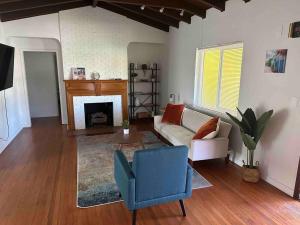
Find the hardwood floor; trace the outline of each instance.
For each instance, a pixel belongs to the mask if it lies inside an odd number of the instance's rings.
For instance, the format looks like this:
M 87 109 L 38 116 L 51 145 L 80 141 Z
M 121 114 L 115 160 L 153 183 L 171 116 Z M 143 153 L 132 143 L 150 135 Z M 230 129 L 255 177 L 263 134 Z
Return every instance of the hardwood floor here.
M 33 121 L 33 128 L 24 129 L 10 145 L 0 156 L 0 225 L 115 225 L 131 225 L 131 215 L 122 202 L 103 206 L 84 209 L 76 208 L 76 142 L 75 137 L 67 134 L 66 127 L 59 125 L 58 118 L 49 118 L 45 119 L 38 119 Z M 192 198 L 185 201 L 187 217 L 182 218 L 179 203 L 175 202 L 139 210 L 137 221 L 137 225 L 174 225 L 221 224 L 300 224 L 300 203 L 264 182 L 253 184 L 246 183 L 241 180 L 240 169 L 232 164 L 226 165 L 223 160 L 216 160 L 202 163 L 195 168 L 214 185 L 210 188 L 194 190 Z M 137 124 L 137 129 L 152 129 L 148 124 Z

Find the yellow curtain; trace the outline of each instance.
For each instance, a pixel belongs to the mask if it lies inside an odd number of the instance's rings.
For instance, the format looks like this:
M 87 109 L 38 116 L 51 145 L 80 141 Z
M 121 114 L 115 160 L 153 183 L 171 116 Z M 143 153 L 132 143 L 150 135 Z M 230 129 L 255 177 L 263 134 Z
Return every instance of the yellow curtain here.
M 238 104 L 240 88 L 241 69 L 243 52 L 243 48 L 235 48 L 233 49 L 225 49 L 223 52 L 222 76 L 221 80 L 220 97 L 220 106 L 221 108 L 230 110 L 235 111 Z
M 209 49 L 204 51 L 203 68 L 202 90 L 202 97 L 201 95 L 202 102 L 202 106 L 211 108 L 215 108 L 217 104 L 218 94 L 219 73 L 220 61 L 221 53 L 220 49 Z

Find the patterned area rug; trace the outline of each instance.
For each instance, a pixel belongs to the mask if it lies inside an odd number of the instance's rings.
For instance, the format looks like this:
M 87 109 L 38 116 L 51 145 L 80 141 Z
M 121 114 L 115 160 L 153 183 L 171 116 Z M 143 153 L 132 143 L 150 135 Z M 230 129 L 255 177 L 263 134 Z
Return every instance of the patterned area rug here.
M 120 201 L 119 193 L 114 180 L 113 170 L 114 171 L 113 155 L 115 150 L 120 149 L 124 152 L 128 160 L 131 161 L 133 157 L 134 151 L 141 149 L 147 149 L 165 146 L 167 145 L 159 140 L 152 132 L 144 131 L 143 133 L 143 139 L 142 143 L 124 144 L 115 144 L 116 140 L 115 134 L 108 134 L 93 136 L 77 136 L 77 156 L 78 160 L 77 171 L 77 206 L 81 208 L 91 207 Z M 193 189 L 203 188 L 213 186 L 194 169 L 193 176 Z

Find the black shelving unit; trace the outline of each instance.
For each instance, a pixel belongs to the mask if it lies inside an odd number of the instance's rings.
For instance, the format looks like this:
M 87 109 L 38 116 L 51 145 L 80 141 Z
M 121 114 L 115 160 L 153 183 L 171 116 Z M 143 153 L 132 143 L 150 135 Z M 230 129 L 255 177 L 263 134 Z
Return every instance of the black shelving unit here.
M 132 120 L 136 119 L 136 115 L 135 114 L 138 109 L 143 108 L 152 115 L 152 112 L 156 115 L 158 111 L 159 104 L 158 101 L 158 97 L 159 93 L 158 88 L 159 81 L 158 80 L 158 73 L 159 69 L 157 64 L 154 64 L 154 68 L 149 69 L 151 68 L 146 69 L 146 71 L 151 71 L 151 79 L 149 80 L 135 80 L 133 76 L 137 71 L 143 71 L 143 69 L 135 69 L 134 63 L 130 63 L 129 66 L 129 112 L 130 120 Z M 145 92 L 137 92 L 134 85 L 138 83 L 144 83 L 148 85 L 151 85 L 151 91 Z M 135 100 L 136 96 L 145 96 L 145 99 L 141 102 L 139 106 L 135 106 Z M 149 99 L 151 99 L 150 103 L 149 104 Z

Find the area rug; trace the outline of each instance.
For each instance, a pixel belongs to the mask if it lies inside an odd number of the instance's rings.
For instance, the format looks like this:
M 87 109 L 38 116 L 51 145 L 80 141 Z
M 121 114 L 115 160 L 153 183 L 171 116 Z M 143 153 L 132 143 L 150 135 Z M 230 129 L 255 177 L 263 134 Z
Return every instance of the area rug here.
M 131 161 L 133 157 L 134 151 L 142 149 L 159 148 L 157 147 L 167 146 L 151 132 L 145 130 L 143 133 L 143 139 L 142 143 L 122 144 L 116 144 L 116 134 L 108 134 L 93 136 L 78 136 L 77 139 L 77 206 L 81 208 L 91 207 L 120 201 L 118 189 L 115 182 L 113 173 L 114 169 L 113 156 L 115 150 L 120 149 L 123 151 L 129 161 Z M 193 189 L 203 188 L 212 186 L 209 182 L 196 171 L 194 169 L 193 174 Z

